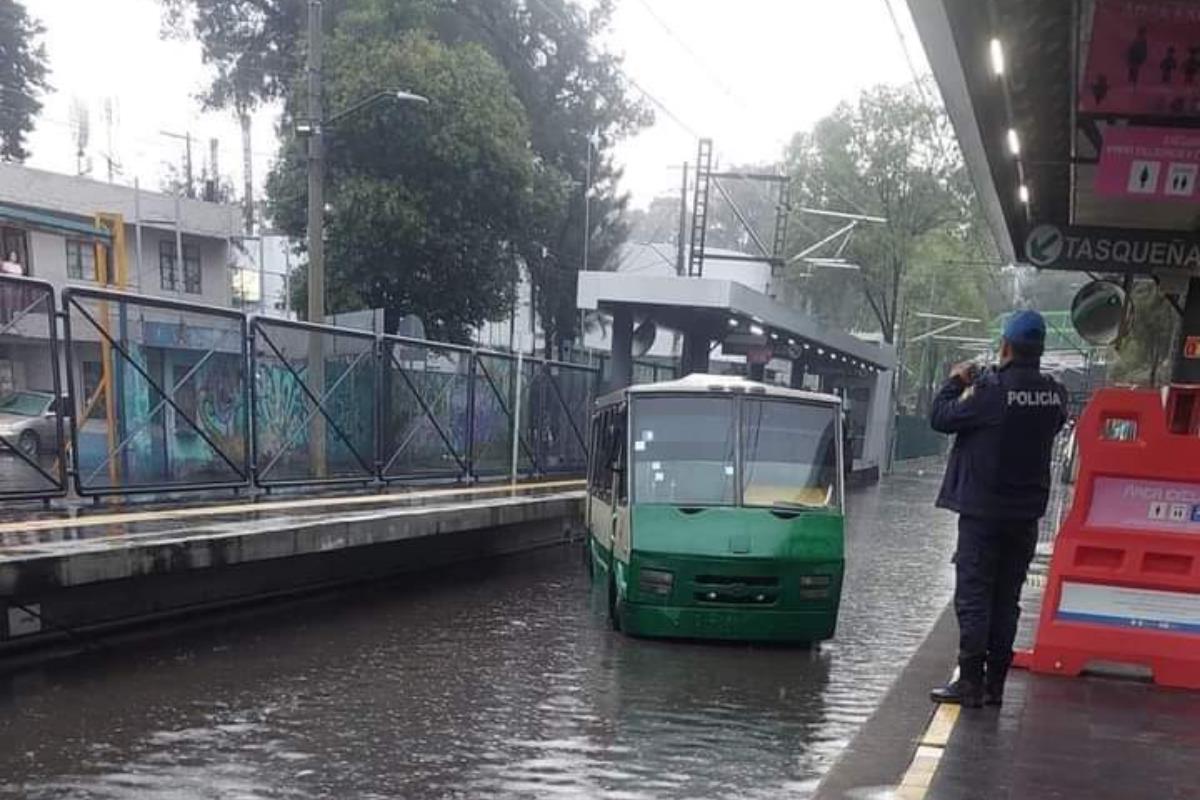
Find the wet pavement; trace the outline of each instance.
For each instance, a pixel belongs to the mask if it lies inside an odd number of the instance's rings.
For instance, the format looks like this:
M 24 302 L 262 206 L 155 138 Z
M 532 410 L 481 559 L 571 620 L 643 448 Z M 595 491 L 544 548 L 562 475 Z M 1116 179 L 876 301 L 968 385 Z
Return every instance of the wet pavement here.
M 635 641 L 609 631 L 598 597 L 590 593 L 577 546 L 388 585 L 326 595 L 197 631 L 0 678 L 0 797 L 46 798 L 522 798 L 526 797 L 631 798 L 803 797 L 865 720 L 946 604 L 951 590 L 952 516 L 931 509 L 937 476 L 909 474 L 851 495 L 847 576 L 837 639 L 813 649 Z

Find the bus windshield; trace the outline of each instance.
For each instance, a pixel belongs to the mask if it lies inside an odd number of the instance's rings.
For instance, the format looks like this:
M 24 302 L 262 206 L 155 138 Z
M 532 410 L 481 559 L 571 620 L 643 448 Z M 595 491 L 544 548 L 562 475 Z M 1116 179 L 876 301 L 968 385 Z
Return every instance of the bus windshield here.
M 791 401 L 746 398 L 742 418 L 743 504 L 750 506 L 772 506 L 790 508 L 831 508 L 839 505 L 836 422 L 834 407 Z
M 632 431 L 634 503 L 646 504 L 709 505 L 733 505 L 736 501 L 735 460 L 736 452 L 735 404 L 732 397 L 677 396 L 652 396 L 637 398 L 633 410 L 634 423 Z

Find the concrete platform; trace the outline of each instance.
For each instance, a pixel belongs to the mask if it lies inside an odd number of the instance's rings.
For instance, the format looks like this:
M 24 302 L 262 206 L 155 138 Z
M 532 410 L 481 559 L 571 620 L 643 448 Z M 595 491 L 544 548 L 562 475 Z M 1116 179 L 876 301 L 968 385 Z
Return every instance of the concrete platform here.
M 329 497 L 105 513 L 72 517 L 29 518 L 0 523 L 0 656 L 63 642 L 84 647 L 97 636 L 141 623 L 336 585 L 551 545 L 579 535 L 583 493 L 580 482 L 571 481 L 518 487 L 494 486 L 341 497 Z
M 1012 671 L 1002 707 L 976 710 L 934 706 L 928 699 L 928 689 L 948 679 L 954 669 L 957 627 L 949 607 L 881 704 L 820 784 L 814 797 L 823 800 L 895 797 L 901 800 L 1018 800 L 1052 798 L 1102 800 L 1197 798 L 1200 770 L 1200 693 L 1171 690 L 1138 680 L 1088 676 L 1074 679 Z M 1025 589 L 1018 647 L 1033 641 L 1044 582 L 1036 573 Z

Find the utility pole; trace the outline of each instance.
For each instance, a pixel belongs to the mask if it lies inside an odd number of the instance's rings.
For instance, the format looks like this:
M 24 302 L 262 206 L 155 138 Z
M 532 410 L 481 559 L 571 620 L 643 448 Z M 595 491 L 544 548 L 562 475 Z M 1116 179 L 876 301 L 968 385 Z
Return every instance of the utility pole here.
M 195 192 L 192 153 L 192 139 L 189 130 L 186 134 L 185 166 L 187 185 L 187 196 L 190 198 L 195 198 Z
M 323 323 L 325 315 L 325 297 L 323 233 L 324 204 L 323 195 L 324 166 L 323 159 L 323 114 L 321 90 L 322 30 L 322 9 L 320 0 L 308 0 L 308 39 L 307 72 L 308 114 L 311 130 L 308 140 L 308 195 L 307 218 L 308 240 L 308 322 Z
M 252 167 L 251 118 L 248 110 L 239 108 L 238 114 L 241 128 L 244 183 L 243 211 L 244 215 L 244 226 L 246 235 L 253 235 L 255 218 L 254 207 L 254 189 Z
M 323 227 L 324 215 L 323 185 L 324 181 L 323 145 L 324 119 L 321 88 L 322 38 L 322 8 L 320 0 L 308 0 L 308 33 L 307 73 L 308 115 L 311 128 L 308 140 L 308 194 L 307 217 L 308 249 L 308 274 L 307 319 L 309 323 L 323 324 L 325 320 L 325 289 Z M 320 407 L 314 409 L 310 425 L 310 455 L 316 477 L 326 477 L 327 471 L 325 424 Z M 310 391 L 320 404 L 324 399 L 325 387 L 324 351 L 322 337 L 310 334 L 308 361 Z
M 582 248 L 582 270 L 587 272 L 588 268 L 589 249 L 591 231 L 590 216 L 590 198 L 592 178 L 592 160 L 596 134 L 594 132 L 587 137 L 587 147 L 585 180 L 583 189 L 584 209 L 584 230 Z
M 220 189 L 220 181 L 218 160 L 219 156 L 219 140 L 211 137 L 209 141 L 210 149 L 209 157 L 210 167 L 209 185 L 205 187 L 207 195 L 204 199 L 214 202 L 218 201 Z
M 677 261 L 676 268 L 678 276 L 683 276 L 686 270 L 687 248 L 687 201 L 688 179 L 688 162 L 684 162 L 682 166 L 682 172 L 680 202 L 677 238 Z

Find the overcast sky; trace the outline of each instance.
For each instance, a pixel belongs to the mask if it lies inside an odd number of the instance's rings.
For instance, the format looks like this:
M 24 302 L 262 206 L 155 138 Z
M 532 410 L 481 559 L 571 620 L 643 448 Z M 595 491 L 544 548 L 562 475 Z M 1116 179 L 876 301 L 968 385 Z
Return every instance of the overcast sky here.
M 695 159 L 697 135 L 713 137 L 717 156 L 723 164 L 776 161 L 793 132 L 807 128 L 841 101 L 876 83 L 908 81 L 910 72 L 884 0 L 622 0 L 608 46 L 624 55 L 627 75 L 668 110 L 657 108 L 657 125 L 621 145 L 618 154 L 626 169 L 625 185 L 639 206 L 678 185 L 677 164 Z M 181 161 L 183 144 L 159 132 L 192 133 L 195 173 L 207 159 L 209 137 L 219 139 L 219 169 L 241 187 L 241 145 L 237 123 L 230 114 L 202 114 L 194 96 L 207 83 L 198 43 L 160 40 L 160 15 L 157 0 L 24 0 L 29 11 L 45 25 L 53 88 L 31 140 L 30 166 L 71 173 L 77 170 L 71 106 L 80 101 L 90 109 L 89 153 L 94 178 L 107 179 L 106 153 L 112 152 L 120 163 L 119 182 L 131 183 L 136 176 L 146 188 L 158 188 L 167 161 Z M 268 110 L 256 116 L 254 131 L 254 172 L 259 188 L 272 156 L 275 118 Z M 927 70 L 904 0 L 891 0 L 917 70 Z M 105 112 L 106 97 L 114 108 L 111 151 Z

